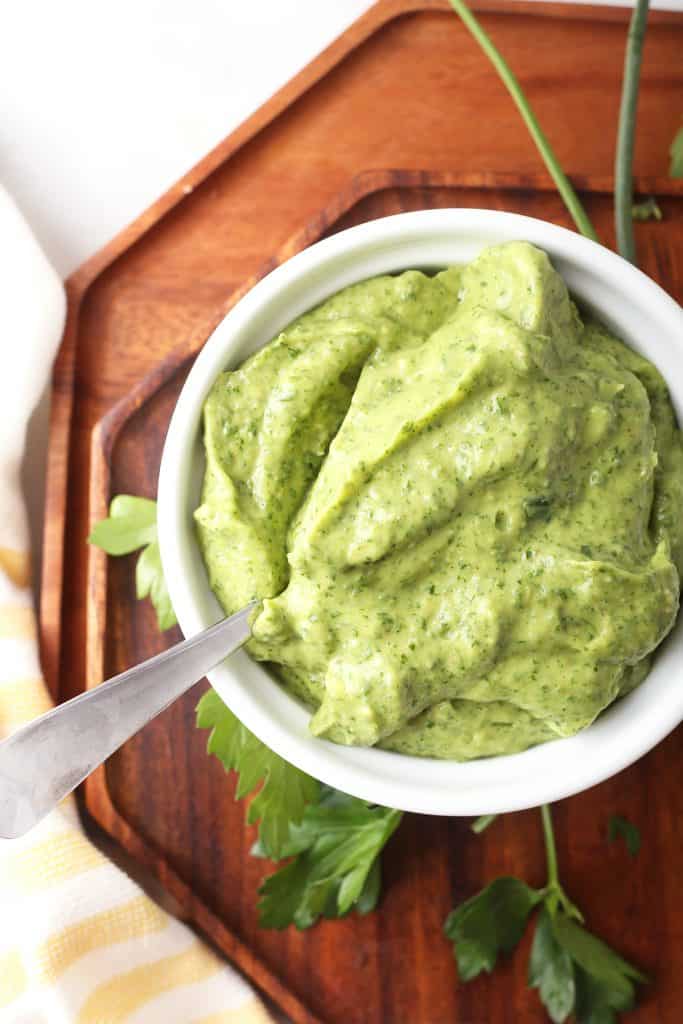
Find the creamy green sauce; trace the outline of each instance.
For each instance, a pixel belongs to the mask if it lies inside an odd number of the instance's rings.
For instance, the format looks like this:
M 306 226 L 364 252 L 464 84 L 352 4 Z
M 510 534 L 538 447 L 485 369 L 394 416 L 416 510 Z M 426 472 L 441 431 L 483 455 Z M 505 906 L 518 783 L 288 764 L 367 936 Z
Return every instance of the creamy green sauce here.
M 573 735 L 646 676 L 651 653 L 671 628 L 677 612 L 682 559 L 683 449 L 664 381 L 656 369 L 576 307 L 544 252 L 520 241 L 486 249 L 470 265 L 429 276 L 416 271 L 373 279 L 346 289 L 299 319 L 237 370 L 220 375 L 205 404 L 206 475 L 196 525 L 212 588 L 228 614 L 255 598 L 264 599 L 249 648 L 255 658 L 270 663 L 284 685 L 313 709 L 312 733 L 343 744 L 376 745 L 406 753 L 457 759 L 514 752 L 555 737 Z

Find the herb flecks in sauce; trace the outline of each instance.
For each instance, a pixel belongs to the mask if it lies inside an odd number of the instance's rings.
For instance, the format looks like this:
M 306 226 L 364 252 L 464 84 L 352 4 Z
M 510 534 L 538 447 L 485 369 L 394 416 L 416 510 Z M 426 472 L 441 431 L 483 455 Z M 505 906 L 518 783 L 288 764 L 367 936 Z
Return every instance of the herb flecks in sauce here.
M 487 248 L 470 265 L 429 277 L 414 270 L 353 285 L 299 319 L 236 371 L 220 375 L 204 407 L 207 468 L 197 526 L 211 584 L 227 613 L 258 597 L 266 599 L 249 648 L 254 657 L 273 664 L 285 685 L 313 708 L 312 731 L 340 743 L 385 746 L 406 753 L 461 759 L 512 752 L 586 727 L 607 705 L 640 682 L 649 669 L 648 657 L 670 629 L 677 612 L 683 541 L 678 513 L 683 499 L 683 449 L 660 373 L 591 318 L 582 319 L 545 254 L 524 242 Z

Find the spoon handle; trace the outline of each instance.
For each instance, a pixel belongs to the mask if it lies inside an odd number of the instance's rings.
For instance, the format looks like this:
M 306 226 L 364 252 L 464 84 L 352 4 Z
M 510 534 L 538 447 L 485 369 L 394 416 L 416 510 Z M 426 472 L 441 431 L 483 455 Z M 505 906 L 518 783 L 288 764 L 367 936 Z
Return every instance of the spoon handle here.
M 198 681 L 212 668 L 242 645 L 251 635 L 250 620 L 253 604 L 199 634 L 180 643 L 44 714 L 20 729 L 0 744 L 0 838 L 15 838 L 26 833 L 128 739 Z

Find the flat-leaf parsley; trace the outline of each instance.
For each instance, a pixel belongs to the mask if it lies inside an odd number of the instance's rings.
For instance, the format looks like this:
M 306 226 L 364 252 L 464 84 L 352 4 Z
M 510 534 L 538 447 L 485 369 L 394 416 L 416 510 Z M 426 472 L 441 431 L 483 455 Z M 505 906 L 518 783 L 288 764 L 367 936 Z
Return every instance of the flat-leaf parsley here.
M 446 920 L 444 931 L 453 942 L 459 977 L 467 982 L 483 971 L 493 971 L 500 953 L 510 953 L 518 943 L 534 910 L 539 907 L 528 968 L 528 984 L 538 990 L 540 999 L 554 1024 L 563 1024 L 573 1012 L 578 1024 L 614 1024 L 617 1012 L 629 1009 L 636 1003 L 636 984 L 648 980 L 642 973 L 584 927 L 582 913 L 570 902 L 560 882 L 550 808 L 543 807 L 542 814 L 548 869 L 547 884 L 541 889 L 534 889 L 515 877 L 498 878 L 453 911 Z
M 301 822 L 307 804 L 319 798 L 319 783 L 278 756 L 252 734 L 226 706 L 215 691 L 210 689 L 202 697 L 197 707 L 197 726 L 211 731 L 207 743 L 207 751 L 220 759 L 226 771 L 234 770 L 238 775 L 236 798 L 240 799 L 260 788 L 250 803 L 247 818 L 249 823 L 259 822 L 259 839 L 264 854 L 274 860 L 287 855 L 287 847 L 290 841 L 290 830 Z
M 334 790 L 325 790 L 319 803 L 310 805 L 305 810 L 301 824 L 292 828 L 290 843 L 283 853 L 293 855 L 294 859 L 266 879 L 260 888 L 259 915 L 263 927 L 281 929 L 292 923 L 299 929 L 309 928 L 320 917 L 341 917 L 355 905 L 359 912 L 366 913 L 374 909 L 379 895 L 380 883 L 379 854 L 401 821 L 402 812 L 368 804 Z
M 139 599 L 149 596 L 155 609 L 159 628 L 163 631 L 175 625 L 177 620 L 172 608 L 162 568 L 157 538 L 156 501 L 131 495 L 118 495 L 111 502 L 108 517 L 96 523 L 87 541 L 112 556 L 122 556 L 142 548 L 136 567 L 136 592 Z

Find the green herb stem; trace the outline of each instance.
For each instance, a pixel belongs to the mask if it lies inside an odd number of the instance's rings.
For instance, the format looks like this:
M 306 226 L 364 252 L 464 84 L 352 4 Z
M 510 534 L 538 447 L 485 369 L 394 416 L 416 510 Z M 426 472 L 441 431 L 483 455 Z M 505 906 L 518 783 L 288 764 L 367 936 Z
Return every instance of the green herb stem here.
M 493 64 L 516 105 L 563 200 L 579 231 L 588 238 L 598 241 L 596 232 L 584 208 L 571 183 L 561 168 L 557 158 L 513 72 L 482 26 L 463 0 L 449 0 L 452 7 Z
M 559 878 L 558 860 L 550 805 L 545 804 L 540 807 L 546 853 L 547 873 L 547 883 L 543 892 L 549 912 L 553 915 L 559 906 L 570 917 L 582 922 L 584 918 L 580 910 L 574 905 L 565 892 Z
M 496 814 L 485 814 L 476 819 L 471 826 L 471 830 L 473 833 L 478 835 L 484 832 L 495 820 L 499 816 Z
M 632 214 L 633 198 L 633 162 L 635 130 L 643 44 L 647 23 L 649 0 L 636 0 L 629 28 L 625 57 L 615 165 L 615 225 L 618 251 L 626 259 L 636 265 L 636 253 Z
M 556 889 L 560 887 L 559 879 L 557 855 L 551 809 L 549 805 L 545 804 L 540 809 L 543 826 L 543 830 L 546 853 L 547 871 L 548 876 L 547 881 L 548 888 L 552 888 Z

